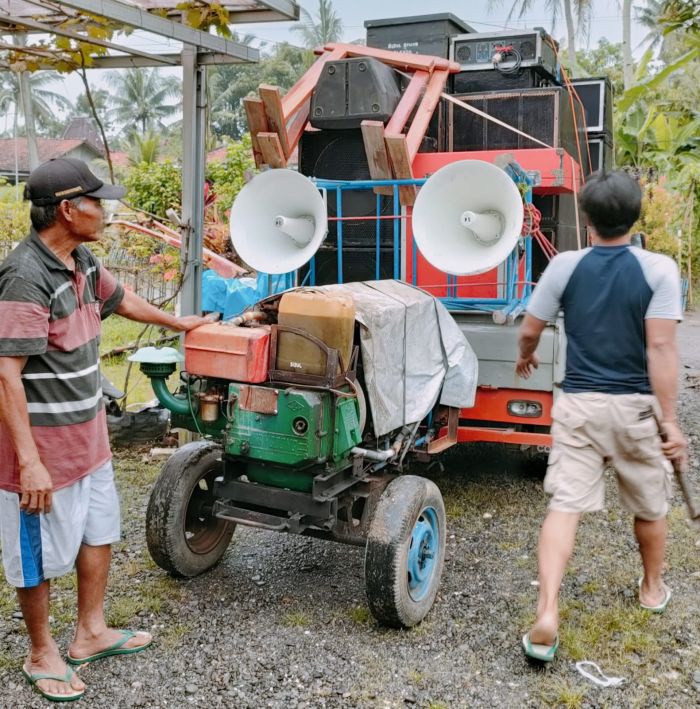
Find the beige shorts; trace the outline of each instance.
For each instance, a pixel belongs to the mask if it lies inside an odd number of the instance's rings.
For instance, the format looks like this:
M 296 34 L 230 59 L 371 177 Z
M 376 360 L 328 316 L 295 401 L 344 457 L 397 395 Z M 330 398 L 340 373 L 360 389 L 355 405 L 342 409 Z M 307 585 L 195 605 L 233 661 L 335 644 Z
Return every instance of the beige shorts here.
M 662 518 L 667 514 L 672 466 L 662 453 L 661 442 L 654 417 L 649 415 L 651 407 L 658 415 L 658 405 L 654 396 L 641 394 L 616 395 L 600 393 L 585 393 L 571 394 L 561 393 L 552 410 L 552 429 L 553 443 L 544 484 L 545 491 L 551 495 L 550 509 L 567 512 L 588 512 L 602 509 L 604 504 L 604 471 L 609 461 L 614 466 L 617 476 L 620 502 L 622 507 L 640 519 L 651 521 Z

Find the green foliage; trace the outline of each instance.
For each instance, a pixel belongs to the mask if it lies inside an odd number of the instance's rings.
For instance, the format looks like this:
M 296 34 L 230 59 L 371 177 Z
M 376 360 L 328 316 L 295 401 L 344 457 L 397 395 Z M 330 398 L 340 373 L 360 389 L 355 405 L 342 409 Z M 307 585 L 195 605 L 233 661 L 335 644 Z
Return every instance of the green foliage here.
M 641 218 L 632 230 L 643 232 L 647 237 L 647 248 L 653 251 L 663 253 L 675 258 L 678 252 L 678 241 L 676 233 L 679 219 L 677 200 L 676 196 L 669 191 L 665 185 L 654 182 L 650 182 L 643 187 L 644 191 Z
M 6 180 L 0 177 L 0 240 L 5 244 L 21 241 L 27 235 L 30 226 L 29 211 L 29 203 L 22 200 L 23 186 L 20 185 L 19 193 L 20 199 L 15 198 L 17 193 L 15 186 L 8 184 Z
M 226 210 L 230 209 L 234 199 L 245 183 L 245 172 L 254 170 L 255 166 L 252 156 L 251 142 L 250 135 L 246 133 L 240 141 L 231 143 L 227 146 L 226 157 L 223 162 L 208 164 L 207 177 L 212 183 L 213 189 L 217 196 L 219 205 Z
M 264 55 L 258 64 L 242 65 L 224 65 L 213 67 L 209 73 L 208 88 L 211 99 L 210 106 L 210 128 L 217 138 L 229 137 L 235 140 L 240 139 L 247 130 L 247 122 L 242 102 L 245 97 L 257 93 L 258 86 L 263 83 L 279 86 L 283 93 L 293 86 L 309 66 L 308 52 L 283 42 L 275 46 L 272 53 Z
M 622 48 L 621 43 L 612 43 L 605 38 L 601 38 L 597 46 L 589 51 L 577 51 L 577 63 L 583 74 L 593 77 L 608 77 L 611 81 L 614 97 L 619 97 L 623 91 Z
M 181 170 L 170 162 L 160 163 L 147 163 L 143 162 L 133 167 L 124 180 L 127 191 L 126 201 L 133 207 L 154 214 L 162 219 L 166 219 L 165 213 L 168 209 L 173 208 L 179 211 L 181 198 L 182 184 Z
M 342 19 L 336 13 L 332 0 L 319 0 L 316 19 L 305 9 L 301 7 L 301 22 L 292 28 L 292 31 L 299 33 L 306 47 L 310 49 L 329 43 L 341 41 L 343 31 Z
M 179 106 L 172 100 L 181 101 L 181 83 L 176 77 L 163 75 L 158 69 L 130 69 L 109 73 L 107 78 L 111 91 L 111 116 L 117 124 L 133 129 L 135 122 L 143 134 L 150 130 L 163 128 L 163 119 L 173 116 L 179 111 Z
M 142 135 L 134 131 L 130 133 L 124 147 L 126 148 L 129 163 L 132 167 L 143 163 L 150 164 L 158 162 L 160 155 L 160 135 L 150 129 L 146 134 Z

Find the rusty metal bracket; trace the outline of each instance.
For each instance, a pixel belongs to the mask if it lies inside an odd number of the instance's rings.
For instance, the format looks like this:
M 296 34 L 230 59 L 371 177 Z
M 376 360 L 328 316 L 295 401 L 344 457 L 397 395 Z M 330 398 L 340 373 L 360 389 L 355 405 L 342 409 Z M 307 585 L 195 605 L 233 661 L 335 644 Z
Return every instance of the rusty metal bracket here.
M 428 444 L 428 453 L 433 454 L 440 453 L 458 442 L 459 408 L 453 407 L 448 407 L 448 418 L 447 435 L 435 439 Z

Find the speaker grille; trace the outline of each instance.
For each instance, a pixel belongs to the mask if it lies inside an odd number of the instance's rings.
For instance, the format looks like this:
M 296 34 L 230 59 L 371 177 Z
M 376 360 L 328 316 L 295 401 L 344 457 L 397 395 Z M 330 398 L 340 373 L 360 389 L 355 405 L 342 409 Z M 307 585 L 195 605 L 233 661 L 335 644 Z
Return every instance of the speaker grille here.
M 377 266 L 376 249 L 372 248 L 348 247 L 343 249 L 343 282 L 350 282 L 372 280 L 377 279 L 376 264 Z M 315 255 L 315 285 L 325 285 L 338 283 L 337 250 L 323 246 Z M 393 248 L 381 248 L 379 279 L 394 279 L 394 267 Z M 299 282 L 303 282 L 309 271 L 311 265 L 307 264 L 299 272 Z
M 305 132 L 300 143 L 300 172 L 306 176 L 332 180 L 370 180 L 370 174 L 360 129 L 346 130 L 326 130 Z M 342 217 L 364 217 L 377 215 L 377 196 L 370 190 L 344 190 L 342 200 Z M 343 245 L 373 247 L 376 243 L 376 222 L 372 220 L 343 222 Z M 387 246 L 393 243 L 393 220 L 383 220 L 380 224 L 380 243 Z M 331 219 L 338 216 L 336 190 L 328 190 L 328 214 Z M 392 198 L 381 196 L 379 214 L 392 215 Z M 329 221 L 329 230 L 326 242 L 335 245 L 337 241 L 337 221 Z

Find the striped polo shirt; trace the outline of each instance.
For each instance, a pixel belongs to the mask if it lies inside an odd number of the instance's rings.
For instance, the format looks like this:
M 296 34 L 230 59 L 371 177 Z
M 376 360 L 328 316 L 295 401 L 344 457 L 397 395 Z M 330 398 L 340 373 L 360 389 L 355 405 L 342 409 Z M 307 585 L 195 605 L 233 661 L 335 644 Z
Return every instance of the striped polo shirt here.
M 81 245 L 73 252 L 75 271 L 70 270 L 42 241 L 33 228 L 28 237 L 15 248 L 0 266 L 0 356 L 27 356 L 22 375 L 32 433 L 42 461 L 51 475 L 55 490 L 69 485 L 96 470 L 111 457 L 102 396 L 99 357 L 101 320 L 115 311 L 123 297 L 123 289 L 87 248 Z M 0 422 L 0 489 L 19 492 L 20 486 L 17 458 L 8 431 Z

